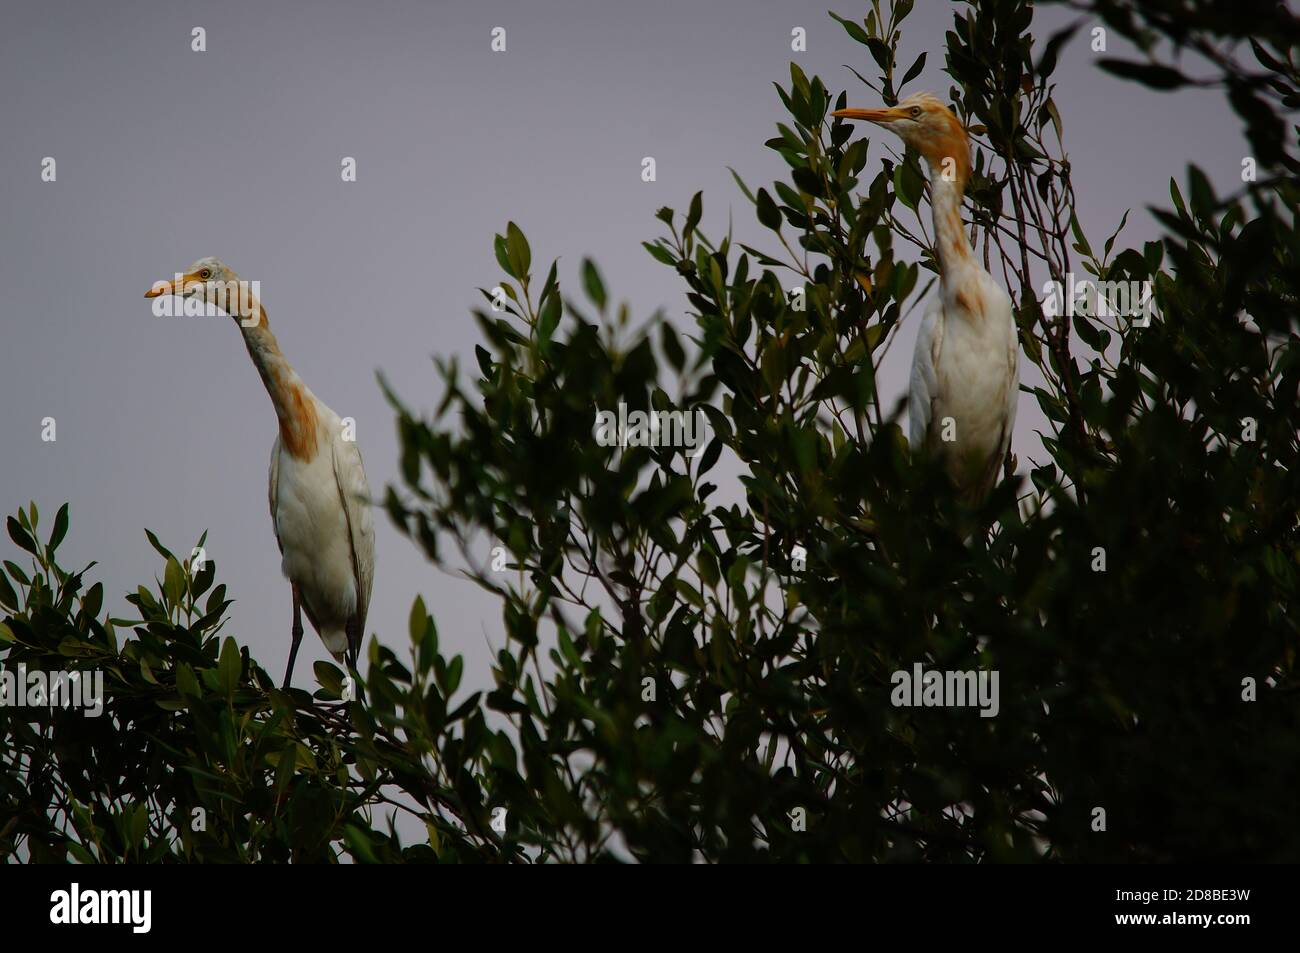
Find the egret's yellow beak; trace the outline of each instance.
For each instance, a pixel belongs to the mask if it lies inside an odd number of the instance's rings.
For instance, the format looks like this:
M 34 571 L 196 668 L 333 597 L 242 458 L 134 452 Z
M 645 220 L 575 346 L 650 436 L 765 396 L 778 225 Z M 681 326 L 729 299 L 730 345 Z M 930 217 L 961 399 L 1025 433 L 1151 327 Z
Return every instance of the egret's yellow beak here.
M 196 273 L 182 275 L 178 288 L 176 281 L 158 281 L 144 294 L 144 298 L 153 298 L 165 295 L 180 294 L 193 282 L 201 282 Z
M 846 119 L 857 119 L 869 121 L 876 123 L 888 123 L 904 118 L 907 114 L 905 110 L 895 108 L 869 109 L 847 109 L 837 110 L 832 113 L 833 116 Z

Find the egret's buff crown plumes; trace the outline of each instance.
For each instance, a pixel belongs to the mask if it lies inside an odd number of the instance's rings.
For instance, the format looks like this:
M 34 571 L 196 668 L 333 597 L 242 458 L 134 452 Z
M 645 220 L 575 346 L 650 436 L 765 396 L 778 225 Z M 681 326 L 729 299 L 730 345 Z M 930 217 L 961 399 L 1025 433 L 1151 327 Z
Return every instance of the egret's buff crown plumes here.
M 970 148 L 966 131 L 956 116 L 933 95 L 924 92 L 907 97 L 891 108 L 837 110 L 835 117 L 871 121 L 895 133 L 925 160 L 929 170 L 935 249 L 941 279 L 938 304 L 925 317 L 917 339 L 910 382 L 909 417 L 911 444 L 941 458 L 954 487 L 968 500 L 982 499 L 996 481 L 998 469 L 1010 446 L 1018 397 L 1018 335 L 1009 296 L 975 260 L 961 219 L 961 202 L 970 169 Z
M 342 420 L 310 392 L 287 362 L 268 326 L 263 306 L 234 272 L 216 258 L 203 258 L 191 265 L 177 280 L 157 282 L 145 297 L 169 294 L 198 298 L 223 309 L 238 321 L 249 353 L 272 400 L 280 429 L 272 449 L 269 477 L 269 502 L 275 535 L 282 554 L 282 569 L 292 586 L 294 616 L 291 647 L 284 684 L 288 686 L 302 633 L 301 615 L 304 611 L 325 645 L 340 663 L 356 665 L 373 584 L 374 536 L 368 484 L 357 445 L 344 430 Z

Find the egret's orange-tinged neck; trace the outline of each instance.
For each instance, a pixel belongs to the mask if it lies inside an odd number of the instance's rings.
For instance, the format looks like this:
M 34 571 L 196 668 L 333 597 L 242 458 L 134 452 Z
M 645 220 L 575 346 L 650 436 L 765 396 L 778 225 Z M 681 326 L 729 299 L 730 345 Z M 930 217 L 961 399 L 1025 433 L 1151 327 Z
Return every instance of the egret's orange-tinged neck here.
M 270 397 L 277 415 L 282 445 L 295 458 L 306 460 L 313 459 L 318 449 L 319 438 L 318 434 L 319 422 L 313 397 L 280 351 L 277 340 L 267 325 L 264 308 L 257 302 L 253 302 L 254 310 L 241 317 L 240 325 L 248 351 Z

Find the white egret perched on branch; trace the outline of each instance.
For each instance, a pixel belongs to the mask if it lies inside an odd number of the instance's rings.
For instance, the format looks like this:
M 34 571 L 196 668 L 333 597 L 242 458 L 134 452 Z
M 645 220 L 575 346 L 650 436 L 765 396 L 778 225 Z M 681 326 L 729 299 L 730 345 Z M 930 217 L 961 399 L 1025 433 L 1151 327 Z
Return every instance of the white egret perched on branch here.
M 938 305 L 926 314 L 916 342 L 909 393 L 910 440 L 914 451 L 922 448 L 941 459 L 954 488 L 968 501 L 981 500 L 992 487 L 1011 443 L 1018 396 L 1018 336 L 1009 296 L 977 262 L 968 241 L 961 216 L 962 198 L 971 167 L 968 134 L 956 116 L 933 95 L 919 92 L 889 108 L 836 110 L 835 117 L 867 120 L 894 132 L 925 159 L 929 170 L 935 253 L 941 278 Z
M 236 318 L 249 353 L 270 396 L 278 419 L 279 432 L 272 449 L 269 474 L 269 502 L 275 535 L 282 554 L 282 571 L 291 583 L 293 600 L 292 642 L 283 686 L 288 687 L 303 630 L 301 616 L 304 611 L 328 650 L 342 664 L 356 666 L 372 589 L 374 565 L 374 537 L 369 488 L 357 445 L 340 418 L 305 386 L 281 352 L 252 287 L 216 258 L 202 258 L 171 281 L 157 281 L 145 297 L 174 294 L 186 298 L 198 298 Z

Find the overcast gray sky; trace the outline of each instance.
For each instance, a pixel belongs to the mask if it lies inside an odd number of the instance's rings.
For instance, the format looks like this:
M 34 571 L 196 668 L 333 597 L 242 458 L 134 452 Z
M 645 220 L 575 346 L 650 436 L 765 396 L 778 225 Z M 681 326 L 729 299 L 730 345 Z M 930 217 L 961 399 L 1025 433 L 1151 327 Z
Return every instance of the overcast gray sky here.
M 561 257 L 561 278 L 571 283 L 583 255 L 597 258 L 611 292 L 644 317 L 660 307 L 686 327 L 680 283 L 639 246 L 659 234 L 653 211 L 664 204 L 683 209 L 696 189 L 705 190 L 705 229 L 720 234 L 733 212 L 739 238 L 761 232 L 726 167 L 758 185 L 784 174 L 784 163 L 761 145 L 784 115 L 771 83 L 786 82 L 791 58 L 864 106 L 873 98 L 843 64 L 874 72 L 866 52 L 826 15 L 826 4 L 761 0 L 342 2 L 4 0 L 0 24 L 0 222 L 0 506 L 7 514 L 34 498 L 47 523 L 63 500 L 72 502 L 64 566 L 96 561 L 115 613 L 127 614 L 121 595 L 160 571 L 142 527 L 182 552 L 209 529 L 208 550 L 236 602 L 229 628 L 277 678 L 287 652 L 291 606 L 267 512 L 266 469 L 276 428 L 271 405 L 231 320 L 155 318 L 142 295 L 152 282 L 210 254 L 261 284 L 263 302 L 283 350 L 313 391 L 342 416 L 353 416 L 374 494 L 398 477 L 394 420 L 374 380 L 380 368 L 413 407 L 430 409 L 441 397 L 430 356 L 456 354 L 472 369 L 477 288 L 499 280 L 490 240 L 512 218 L 528 233 L 535 261 Z M 1101 74 L 1084 37 L 1067 46 L 1056 75 L 1082 224 L 1097 242 L 1133 207 L 1125 237 L 1136 244 L 1158 234 L 1144 206 L 1168 203 L 1168 179 L 1195 161 L 1223 188 L 1235 186 L 1246 147 L 1238 123 L 1216 92 L 1156 94 Z M 408 607 L 421 592 L 439 624 L 443 647 L 467 655 L 466 687 L 489 683 L 487 636 L 500 645 L 498 606 L 474 585 L 436 572 L 378 513 L 376 581 L 368 628 L 404 655 Z M 921 0 L 904 28 L 903 64 L 928 51 L 928 68 L 910 89 L 948 90 L 942 40 L 956 7 L 942 0 Z M 892 348 L 881 386 L 888 396 L 903 393 L 916 321 Z M 1015 446 L 1024 456 L 1042 422 L 1033 401 L 1022 401 Z M 309 633 L 299 657 L 296 683 L 306 687 L 324 647 Z M 1049 6 L 1039 11 L 1040 39 L 1066 16 Z M 358 182 L 340 181 L 342 157 L 357 158 Z M 791 29 L 807 29 L 807 52 L 791 53 Z M 643 156 L 656 157 L 657 182 L 640 181 Z M 493 27 L 506 28 L 507 52 L 491 52 Z M 207 52 L 191 51 L 192 28 L 206 29 Z M 41 161 L 57 160 L 57 182 L 41 182 Z M 869 5 L 845 0 L 836 12 L 861 17 Z M 57 420 L 57 441 L 40 439 L 45 417 Z

